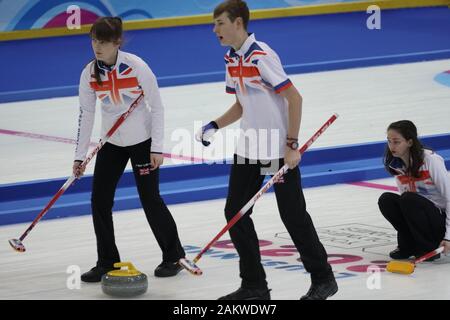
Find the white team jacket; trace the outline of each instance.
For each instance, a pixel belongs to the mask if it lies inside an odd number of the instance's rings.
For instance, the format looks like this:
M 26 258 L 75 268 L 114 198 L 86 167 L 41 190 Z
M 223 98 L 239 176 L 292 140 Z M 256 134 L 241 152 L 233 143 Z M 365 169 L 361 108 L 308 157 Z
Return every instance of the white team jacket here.
M 137 144 L 152 137 L 151 152 L 163 152 L 164 111 L 160 96 L 156 78 L 147 64 L 140 58 L 135 55 L 128 53 L 119 50 L 116 64 L 110 69 L 99 63 L 101 74 L 102 84 L 98 85 L 95 79 L 94 72 L 95 60 L 89 63 L 82 71 L 79 88 L 79 95 L 80 111 L 75 160 L 82 160 L 86 157 L 92 133 L 97 98 L 101 100 L 102 123 L 101 136 L 104 137 L 107 132 L 113 125 L 120 115 L 127 111 L 132 102 L 143 92 L 145 97 L 135 109 L 110 138 L 108 142 L 118 146 L 128 146 Z
M 432 151 L 425 149 L 424 152 L 424 160 L 422 165 L 419 170 L 420 177 L 418 178 L 413 177 L 403 174 L 396 175 L 395 178 L 400 193 L 409 192 L 414 192 L 426 198 L 435 204 L 436 207 L 446 211 L 446 230 L 445 239 L 450 240 L 450 179 L 442 157 Z M 403 169 L 393 163 L 389 166 L 400 173 Z
M 241 131 L 236 153 L 242 157 L 252 159 L 262 159 L 266 160 L 284 158 L 286 146 L 286 138 L 288 127 L 288 101 L 278 93 L 291 87 L 292 83 L 285 73 L 278 54 L 265 43 L 257 41 L 254 34 L 250 34 L 238 51 L 231 48 L 225 56 L 226 72 L 226 92 L 236 95 L 243 109 L 240 125 Z

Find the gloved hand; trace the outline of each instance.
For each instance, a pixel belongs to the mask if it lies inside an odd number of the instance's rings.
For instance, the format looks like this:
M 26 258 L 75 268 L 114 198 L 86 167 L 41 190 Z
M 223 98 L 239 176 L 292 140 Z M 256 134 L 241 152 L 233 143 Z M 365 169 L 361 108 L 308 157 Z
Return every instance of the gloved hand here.
M 218 130 L 219 129 L 217 124 L 215 121 L 211 121 L 206 125 L 199 129 L 195 137 L 196 140 L 200 142 L 205 146 L 209 146 L 211 142 L 209 141 L 208 141 Z

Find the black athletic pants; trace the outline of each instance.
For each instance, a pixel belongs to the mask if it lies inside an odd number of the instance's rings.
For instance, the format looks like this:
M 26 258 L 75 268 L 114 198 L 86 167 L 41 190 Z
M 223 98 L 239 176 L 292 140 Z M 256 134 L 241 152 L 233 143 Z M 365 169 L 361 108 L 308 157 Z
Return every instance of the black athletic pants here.
M 291 238 L 300 254 L 301 258 L 306 270 L 310 273 L 312 281 L 316 283 L 327 280 L 333 277 L 331 266 L 327 263 L 327 254 L 319 239 L 310 216 L 306 210 L 306 206 L 300 180 L 300 172 L 298 166 L 285 174 L 282 182 L 274 185 L 278 208 L 281 218 L 289 233 Z M 262 265 L 257 235 L 251 218 L 252 208 L 229 230 L 231 239 L 240 257 L 240 275 L 242 279 L 241 288 L 267 288 L 266 275 Z M 256 193 L 261 187 L 265 176 L 261 173 L 268 165 L 260 162 L 251 164 L 248 159 L 239 158 L 239 163 L 235 154 L 229 181 L 229 187 L 225 210 L 226 219 L 230 221 L 234 216 Z M 284 164 L 284 160 L 279 158 L 277 165 L 281 168 Z M 246 164 L 238 164 L 244 161 Z
M 176 225 L 172 216 L 160 195 L 159 188 L 159 169 L 150 172 L 150 156 L 151 138 L 141 143 L 132 146 L 120 147 L 107 142 L 98 153 L 95 166 L 91 203 L 94 226 L 97 242 L 98 261 L 96 266 L 105 267 L 111 267 L 116 262 L 121 261 L 115 241 L 112 213 L 115 192 L 117 184 L 124 171 L 129 159 L 131 159 L 134 175 L 140 199 L 148 222 L 161 249 L 163 261 L 174 262 L 185 256 L 185 254 L 179 239 Z
M 444 237 L 446 228 L 446 215 L 430 201 L 424 197 L 418 194 L 410 192 L 406 192 L 400 195 L 394 193 L 386 192 L 381 195 L 378 202 L 380 210 L 383 215 L 392 225 L 398 232 L 397 236 L 399 249 L 410 254 L 419 256 L 424 254 L 437 248 Z

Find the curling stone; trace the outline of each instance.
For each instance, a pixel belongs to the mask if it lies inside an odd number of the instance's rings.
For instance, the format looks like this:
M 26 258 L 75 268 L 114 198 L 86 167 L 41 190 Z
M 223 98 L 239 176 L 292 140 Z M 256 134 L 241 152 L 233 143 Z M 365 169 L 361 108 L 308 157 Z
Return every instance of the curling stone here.
M 148 287 L 148 283 L 147 276 L 143 273 L 137 270 L 131 262 L 121 262 L 113 264 L 115 268 L 119 268 L 126 267 L 126 269 L 113 270 L 102 276 L 101 282 L 102 290 L 105 294 L 118 297 L 133 297 L 142 294 L 146 292 Z

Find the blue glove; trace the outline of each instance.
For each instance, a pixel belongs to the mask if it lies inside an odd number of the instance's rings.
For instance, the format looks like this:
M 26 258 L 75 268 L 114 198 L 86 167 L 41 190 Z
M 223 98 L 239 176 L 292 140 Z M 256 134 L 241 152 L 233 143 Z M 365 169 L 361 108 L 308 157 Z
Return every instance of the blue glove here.
M 211 142 L 209 141 L 208 141 L 218 130 L 219 129 L 217 124 L 215 121 L 211 121 L 206 125 L 199 129 L 195 137 L 196 140 L 200 142 L 205 146 L 209 146 Z

